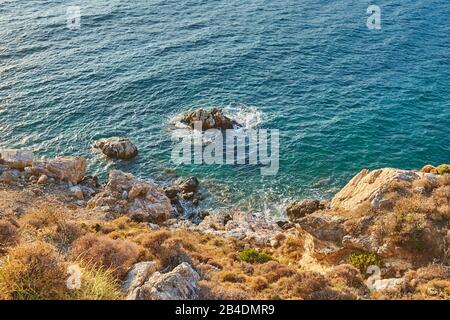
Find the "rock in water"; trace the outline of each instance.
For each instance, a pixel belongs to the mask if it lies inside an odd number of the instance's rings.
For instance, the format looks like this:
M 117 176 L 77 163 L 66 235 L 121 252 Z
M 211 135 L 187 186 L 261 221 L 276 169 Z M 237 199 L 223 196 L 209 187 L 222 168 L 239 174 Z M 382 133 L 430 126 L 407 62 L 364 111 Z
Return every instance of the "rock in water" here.
M 232 128 L 238 124 L 236 122 L 224 115 L 222 109 L 214 108 L 210 110 L 201 108 L 196 110 L 188 112 L 182 116 L 181 122 L 193 128 L 194 126 L 194 122 L 202 122 L 202 130 L 206 130 L 214 128 L 217 129 L 234 129 Z
M 111 158 L 120 159 L 126 160 L 134 158 L 138 153 L 138 149 L 128 138 L 124 137 L 110 137 L 112 138 L 101 139 L 95 142 L 94 147 L 101 150 L 105 155 Z
M 28 150 L 10 149 L 0 149 L 0 164 L 4 164 L 11 168 L 20 170 L 24 170 L 25 167 L 30 167 L 34 159 L 33 152 Z
M 54 178 L 63 181 L 67 181 L 73 184 L 77 184 L 79 182 L 84 178 L 86 171 L 86 160 L 82 157 L 78 156 L 76 157 L 58 157 L 54 159 L 46 160 L 41 160 L 33 161 L 32 168 L 32 174 L 38 176 L 45 175 L 50 178 Z
M 133 219 L 140 222 L 142 221 L 155 223 L 159 223 L 168 219 L 172 208 L 169 198 L 160 190 L 156 184 L 142 180 L 129 173 L 125 173 L 118 170 L 112 170 L 109 176 L 109 180 L 104 191 L 99 193 L 90 200 L 88 204 L 89 208 L 100 207 L 106 207 L 111 209 L 111 213 L 117 216 L 121 214 L 125 214 L 129 216 Z M 122 197 L 126 192 L 127 198 Z
M 185 193 L 193 193 L 197 192 L 200 184 L 199 180 L 194 176 L 192 176 L 187 179 L 179 181 L 178 186 L 184 194 Z
M 200 277 L 198 274 L 188 263 L 184 262 L 170 272 L 163 274 L 159 272 L 155 272 L 146 282 L 141 288 L 141 292 L 140 292 L 142 299 L 147 300 L 193 300 L 197 299 L 199 290 L 198 283 Z

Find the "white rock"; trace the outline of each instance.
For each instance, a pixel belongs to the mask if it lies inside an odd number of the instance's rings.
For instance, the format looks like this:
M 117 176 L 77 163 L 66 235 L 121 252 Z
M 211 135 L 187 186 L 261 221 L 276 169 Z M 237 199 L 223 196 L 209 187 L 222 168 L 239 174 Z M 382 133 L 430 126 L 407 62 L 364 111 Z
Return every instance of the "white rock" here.
M 141 262 L 134 265 L 128 273 L 123 283 L 121 288 L 122 292 L 127 295 L 127 300 L 138 300 L 140 297 L 139 292 L 140 294 L 140 288 L 147 280 L 153 273 L 157 271 L 157 263 L 153 261 L 149 262 Z
M 37 183 L 43 185 L 47 183 L 48 181 L 48 176 L 46 175 L 41 175 L 37 181 Z
M 82 190 L 79 186 L 74 186 L 69 189 L 73 196 L 79 200 L 83 200 L 84 198 L 84 196 Z
M 170 272 L 163 274 L 159 272 L 155 272 L 145 283 L 141 288 L 140 294 L 143 300 L 193 300 L 197 299 L 199 290 L 198 283 L 200 277 L 198 274 L 188 263 L 184 262 Z

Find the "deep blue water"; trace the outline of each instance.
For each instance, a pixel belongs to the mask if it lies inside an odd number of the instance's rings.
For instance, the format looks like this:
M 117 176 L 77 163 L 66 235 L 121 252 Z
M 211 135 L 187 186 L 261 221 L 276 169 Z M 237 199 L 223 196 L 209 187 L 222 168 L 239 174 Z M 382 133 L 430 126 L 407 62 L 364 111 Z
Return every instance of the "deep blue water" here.
M 287 199 L 307 197 L 329 197 L 361 169 L 383 167 L 419 168 L 426 163 L 438 164 L 450 161 L 450 2 L 446 0 L 387 1 L 258 0 L 197 1 L 177 0 L 153 1 L 144 0 L 48 1 L 0 0 L 0 147 L 33 148 L 39 156 L 81 154 L 89 158 L 90 172 L 104 176 L 109 167 L 117 167 L 144 177 L 162 181 L 173 176 L 161 169 L 175 167 L 170 161 L 171 142 L 168 124 L 170 118 L 193 107 L 238 105 L 257 109 L 264 117 L 260 127 L 277 129 L 281 131 L 280 170 L 277 176 L 261 177 L 258 168 L 246 166 L 181 166 L 176 169 L 179 175 L 196 174 L 218 190 L 227 190 L 233 202 L 257 208 L 262 204 L 275 204 Z M 113 135 L 130 136 L 140 148 L 140 156 L 132 162 L 107 163 L 91 153 L 89 145 L 96 139 Z M 368 4 L 378 4 L 382 11 L 382 29 L 378 31 L 366 28 Z M 72 31 L 66 27 L 66 7 L 75 4 L 81 6 L 81 29 Z

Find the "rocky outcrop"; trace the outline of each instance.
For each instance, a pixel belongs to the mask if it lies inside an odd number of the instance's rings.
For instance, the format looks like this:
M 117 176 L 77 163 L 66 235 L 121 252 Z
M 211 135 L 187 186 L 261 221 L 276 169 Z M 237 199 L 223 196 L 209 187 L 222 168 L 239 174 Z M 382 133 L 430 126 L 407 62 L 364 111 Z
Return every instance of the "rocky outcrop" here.
M 424 178 L 429 179 L 435 179 L 434 175 L 416 171 L 412 171 L 389 168 L 385 168 L 371 171 L 364 169 L 354 177 L 350 181 L 346 186 L 335 195 L 331 202 L 331 210 L 356 211 L 361 208 L 385 209 L 389 209 L 393 204 L 391 200 L 386 198 L 386 194 L 395 189 L 394 183 L 400 183 L 411 184 L 413 181 Z
M 121 291 L 126 294 L 126 300 L 140 300 L 141 297 L 140 292 L 141 287 L 153 273 L 157 271 L 157 263 L 153 261 L 148 262 L 141 262 L 134 265 L 128 273 L 121 287 Z
M 112 138 L 100 139 L 94 143 L 93 147 L 100 150 L 107 156 L 111 158 L 128 160 L 134 158 L 138 153 L 138 149 L 128 138 L 124 137 L 110 137 Z
M 231 119 L 224 115 L 222 109 L 214 108 L 210 110 L 201 108 L 196 110 L 188 112 L 181 117 L 181 122 L 187 125 L 192 128 L 194 128 L 194 122 L 202 122 L 202 130 L 206 130 L 214 128 L 217 129 L 231 129 L 238 124 Z
M 322 210 L 326 208 L 327 202 L 325 201 L 306 199 L 307 200 L 297 201 L 292 203 L 287 206 L 286 212 L 290 221 L 294 222 L 299 219 L 304 217 L 307 215 L 319 210 Z
M 86 171 L 86 162 L 85 158 L 78 156 L 74 157 L 58 157 L 53 159 L 45 160 L 39 160 L 33 161 L 31 171 L 33 175 L 37 176 L 46 175 L 47 177 L 57 179 L 61 181 L 67 181 L 75 184 L 79 182 L 84 178 Z
M 28 150 L 12 149 L 0 149 L 0 164 L 4 164 L 13 169 L 24 170 L 25 167 L 29 167 L 32 165 L 34 158 L 33 152 Z
M 199 289 L 198 282 L 201 279 L 199 275 L 188 263 L 184 262 L 168 273 L 154 272 L 140 289 L 140 297 L 144 300 L 194 300 L 198 298 Z
M 88 203 L 88 207 L 93 208 L 98 207 L 102 207 L 107 211 L 111 213 L 113 217 L 121 215 L 127 215 L 136 221 L 143 221 L 155 223 L 159 223 L 168 219 L 172 208 L 170 201 L 164 193 L 160 190 L 156 184 L 142 180 L 129 173 L 125 173 L 118 170 L 112 170 L 109 176 L 109 180 L 104 190 L 93 197 Z

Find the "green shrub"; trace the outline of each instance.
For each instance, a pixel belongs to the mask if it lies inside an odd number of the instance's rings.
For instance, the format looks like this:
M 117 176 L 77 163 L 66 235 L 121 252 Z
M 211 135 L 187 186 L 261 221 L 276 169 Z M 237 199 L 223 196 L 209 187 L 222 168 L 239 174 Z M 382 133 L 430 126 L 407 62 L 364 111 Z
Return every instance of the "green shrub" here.
M 446 174 L 450 174 L 450 165 L 448 164 L 442 164 L 438 166 L 435 169 L 437 173 L 437 174 L 441 175 Z
M 246 262 L 253 263 L 265 263 L 269 261 L 273 260 L 271 256 L 263 252 L 260 252 L 255 249 L 251 248 L 249 249 L 245 249 L 239 253 L 239 256 L 241 260 Z
M 352 252 L 348 257 L 348 263 L 360 270 L 360 272 L 364 275 L 366 272 L 368 267 L 372 265 L 380 266 L 381 265 L 381 261 L 376 253 L 372 252 Z

